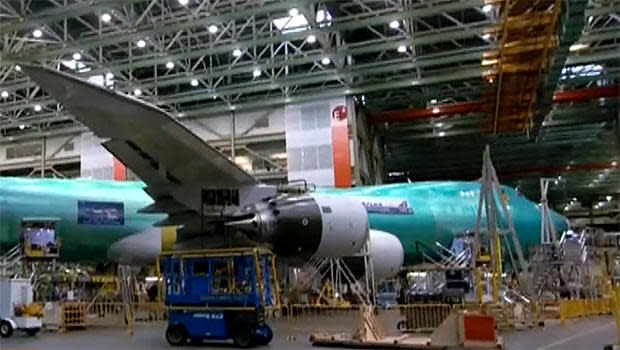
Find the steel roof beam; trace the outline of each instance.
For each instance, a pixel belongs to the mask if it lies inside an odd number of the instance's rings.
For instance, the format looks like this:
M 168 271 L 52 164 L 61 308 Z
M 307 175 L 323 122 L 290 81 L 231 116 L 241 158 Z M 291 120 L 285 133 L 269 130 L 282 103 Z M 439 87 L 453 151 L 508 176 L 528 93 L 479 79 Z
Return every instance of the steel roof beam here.
M 170 23 L 159 23 L 151 24 L 132 29 L 130 33 L 118 33 L 114 32 L 80 40 L 68 44 L 64 43 L 61 48 L 32 49 L 23 51 L 18 57 L 5 57 L 5 64 L 16 64 L 19 59 L 38 60 L 46 57 L 59 56 L 81 50 L 103 47 L 127 42 L 137 37 L 149 37 L 164 34 L 172 34 L 179 31 L 205 26 L 205 21 L 222 22 L 290 9 L 291 4 L 286 1 L 273 4 L 253 7 L 249 9 L 239 10 L 221 14 L 212 14 L 206 17 L 194 18 L 172 18 Z M 286 33 L 269 33 L 268 37 L 256 40 L 254 45 L 265 45 L 277 41 L 291 41 L 303 39 L 310 34 L 321 35 L 365 27 L 373 25 L 389 23 L 392 19 L 400 19 L 409 17 L 414 18 L 435 15 L 447 11 L 454 11 L 463 10 L 481 5 L 483 1 L 479 0 L 466 0 L 429 7 L 425 4 L 404 12 L 393 11 L 378 15 L 374 13 L 366 13 L 335 21 L 329 26 L 296 32 Z M 240 44 L 239 43 L 227 44 L 225 52 L 229 52 Z M 297 0 L 303 3 L 319 2 L 319 0 Z
M 44 10 L 26 17 L 23 17 L 0 24 L 0 34 L 4 34 L 34 28 L 41 25 L 59 21 L 66 18 L 76 17 L 119 6 L 142 2 L 147 0 L 90 0 L 75 3 L 62 7 L 58 7 Z

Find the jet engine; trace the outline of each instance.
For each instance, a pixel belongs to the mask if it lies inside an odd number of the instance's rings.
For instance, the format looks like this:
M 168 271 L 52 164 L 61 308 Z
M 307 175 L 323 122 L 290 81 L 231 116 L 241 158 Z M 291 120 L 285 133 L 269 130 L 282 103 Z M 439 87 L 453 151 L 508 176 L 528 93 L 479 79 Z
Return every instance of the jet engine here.
M 375 280 L 378 281 L 395 276 L 401 268 L 404 262 L 404 249 L 399 239 L 395 236 L 387 232 L 376 230 L 370 230 L 370 255 L 372 259 Z
M 338 257 L 354 255 L 361 250 L 369 235 L 367 213 L 361 202 L 353 198 L 315 194 L 298 196 L 282 196 L 245 208 L 244 219 L 229 222 L 225 225 L 243 232 L 251 239 L 260 243 L 268 243 L 276 254 L 294 263 L 303 263 L 312 255 L 324 257 Z

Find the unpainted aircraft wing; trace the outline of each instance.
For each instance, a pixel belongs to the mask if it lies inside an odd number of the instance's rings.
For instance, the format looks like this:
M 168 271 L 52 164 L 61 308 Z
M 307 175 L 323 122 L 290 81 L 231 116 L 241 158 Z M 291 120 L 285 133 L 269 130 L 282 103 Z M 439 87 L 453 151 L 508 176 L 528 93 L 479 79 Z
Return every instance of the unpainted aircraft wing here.
M 154 204 L 143 209 L 144 212 L 168 212 L 170 223 L 174 224 L 177 216 L 180 222 L 186 220 L 187 215 L 200 213 L 203 209 L 201 191 L 205 189 L 231 189 L 248 188 L 255 188 L 258 181 L 218 151 L 211 147 L 162 109 L 126 95 L 94 85 L 88 82 L 64 73 L 37 66 L 23 66 L 24 71 L 47 92 L 67 109 L 74 117 L 85 125 L 99 137 L 107 140 L 102 144 L 106 148 L 142 179 L 147 185 L 146 191 L 155 200 Z

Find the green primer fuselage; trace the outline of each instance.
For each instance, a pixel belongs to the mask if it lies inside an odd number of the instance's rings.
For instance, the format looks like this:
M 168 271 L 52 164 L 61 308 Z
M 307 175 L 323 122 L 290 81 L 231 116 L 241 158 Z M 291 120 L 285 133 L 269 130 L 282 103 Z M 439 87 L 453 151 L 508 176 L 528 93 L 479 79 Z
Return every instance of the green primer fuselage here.
M 61 242 L 61 259 L 66 261 L 101 262 L 107 260 L 107 251 L 110 245 L 122 238 L 145 230 L 166 216 L 151 214 L 139 214 L 138 210 L 152 203 L 152 199 L 141 189 L 145 186 L 143 182 L 122 182 L 91 180 L 76 180 L 0 178 L 0 251 L 5 251 L 17 243 L 22 218 L 52 218 L 58 220 L 56 230 Z M 325 194 L 358 197 L 369 210 L 369 223 L 371 228 L 391 233 L 399 238 L 405 248 L 405 264 L 417 262 L 420 256 L 416 249 L 416 240 L 431 247 L 436 241 L 448 246 L 455 234 L 474 229 L 478 202 L 479 182 L 420 182 L 372 186 L 347 189 L 318 189 L 316 194 Z M 503 187 L 517 234 L 524 249 L 540 241 L 540 211 L 536 204 L 528 200 L 510 188 Z M 123 225 L 87 224 L 78 222 L 78 201 L 124 203 L 124 221 Z M 556 213 L 552 213 L 558 233 L 567 229 L 566 219 Z

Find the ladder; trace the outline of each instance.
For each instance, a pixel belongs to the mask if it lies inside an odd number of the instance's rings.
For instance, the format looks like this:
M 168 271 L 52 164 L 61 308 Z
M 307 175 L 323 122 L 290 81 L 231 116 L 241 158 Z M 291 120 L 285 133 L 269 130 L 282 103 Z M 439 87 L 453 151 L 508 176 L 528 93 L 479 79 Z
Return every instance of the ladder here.
M 14 277 L 19 272 L 21 268 L 22 248 L 20 244 L 17 244 L 3 255 L 0 258 L 0 276 L 7 277 Z
M 134 309 L 136 298 L 135 281 L 130 266 L 126 265 L 119 265 L 117 270 L 118 274 L 117 278 L 119 291 L 124 308 L 124 314 L 126 325 L 126 330 L 128 334 L 133 335 L 133 330 L 132 328 L 135 316 Z

